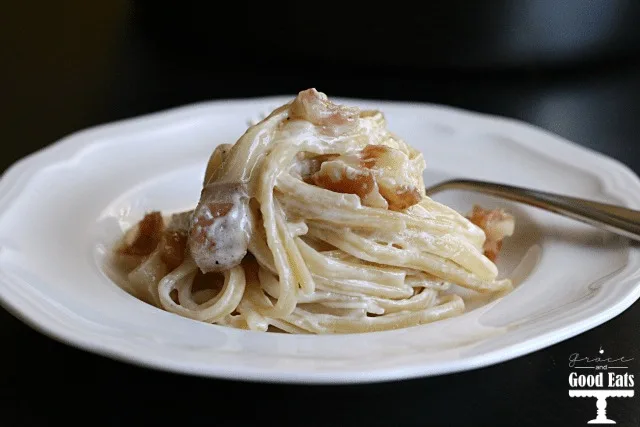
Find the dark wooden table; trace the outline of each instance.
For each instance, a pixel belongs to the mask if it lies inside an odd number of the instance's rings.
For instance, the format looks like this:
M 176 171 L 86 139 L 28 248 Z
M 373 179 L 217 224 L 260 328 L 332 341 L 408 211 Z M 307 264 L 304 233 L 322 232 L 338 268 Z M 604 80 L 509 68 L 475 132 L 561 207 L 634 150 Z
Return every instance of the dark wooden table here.
M 340 70 L 303 65 L 292 70 L 258 60 L 247 68 L 196 50 L 165 45 L 153 38 L 139 25 L 126 3 L 113 1 L 109 6 L 94 2 L 73 2 L 73 8 L 49 2 L 36 12 L 25 6 L 5 18 L 2 31 L 8 38 L 2 68 L 2 134 L 0 165 L 4 169 L 16 160 L 72 132 L 93 125 L 197 101 L 221 98 L 293 93 L 312 86 L 331 95 L 435 102 L 525 120 L 616 158 L 640 173 L 640 62 L 630 60 L 551 71 L 530 70 L 511 73 L 432 72 L 392 69 L 360 70 L 347 66 Z M 58 422 L 83 425 L 163 425 L 170 422 L 198 425 L 252 425 L 251 419 L 283 425 L 585 425 L 595 412 L 595 400 L 568 397 L 568 356 L 573 353 L 594 354 L 600 346 L 640 360 L 640 309 L 637 303 L 622 314 L 599 327 L 554 346 L 508 362 L 470 372 L 425 379 L 360 386 L 295 386 L 256 384 L 187 377 L 144 369 L 81 351 L 41 335 L 0 309 L 0 400 L 2 425 L 51 425 Z M 640 424 L 640 398 L 608 400 L 608 412 L 622 427 Z M 630 372 L 640 374 L 640 363 L 634 359 Z

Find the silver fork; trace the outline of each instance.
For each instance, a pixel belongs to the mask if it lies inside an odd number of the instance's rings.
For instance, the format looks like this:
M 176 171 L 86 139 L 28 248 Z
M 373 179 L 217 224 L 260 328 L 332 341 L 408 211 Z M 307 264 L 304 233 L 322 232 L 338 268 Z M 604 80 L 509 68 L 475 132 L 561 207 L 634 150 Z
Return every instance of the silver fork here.
M 428 196 L 444 191 L 454 189 L 478 192 L 518 202 L 533 206 L 580 221 L 635 240 L 640 242 L 640 212 L 620 206 L 602 203 L 589 200 L 497 183 L 464 179 L 456 179 L 439 183 L 425 189 Z

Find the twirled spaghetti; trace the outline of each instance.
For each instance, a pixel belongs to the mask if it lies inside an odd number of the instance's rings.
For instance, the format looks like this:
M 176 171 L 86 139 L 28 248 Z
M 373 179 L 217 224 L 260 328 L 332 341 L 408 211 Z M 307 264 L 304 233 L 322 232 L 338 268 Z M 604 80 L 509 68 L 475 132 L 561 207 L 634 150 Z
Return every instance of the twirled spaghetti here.
M 314 89 L 308 89 L 247 130 L 235 144 L 220 144 L 209 158 L 200 199 L 193 210 L 165 217 L 158 212 L 149 213 L 125 236 L 113 253 L 128 276 L 128 290 L 140 299 L 172 313 L 205 322 L 258 331 L 276 330 L 292 333 L 354 333 L 410 327 L 463 313 L 465 304 L 457 289 L 483 294 L 505 292 L 511 287 L 509 280 L 497 280 L 498 271 L 494 262 L 503 238 L 513 232 L 513 218 L 502 211 L 485 211 L 477 207 L 469 218 L 425 196 L 422 174 L 426 164 L 421 153 L 387 130 L 383 113 L 336 105 Z

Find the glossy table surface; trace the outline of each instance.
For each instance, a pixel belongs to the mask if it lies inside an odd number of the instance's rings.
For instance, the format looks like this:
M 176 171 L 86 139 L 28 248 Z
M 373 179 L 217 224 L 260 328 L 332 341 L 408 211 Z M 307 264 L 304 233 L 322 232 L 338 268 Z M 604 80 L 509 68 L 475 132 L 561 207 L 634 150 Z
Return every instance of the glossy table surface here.
M 315 87 L 330 95 L 439 103 L 521 119 L 618 159 L 640 173 L 640 61 L 627 60 L 552 71 L 484 72 L 431 72 L 393 68 L 366 69 L 322 67 L 305 64 L 294 70 L 258 61 L 247 67 L 218 58 L 211 52 L 201 53 L 161 45 L 136 24 L 131 8 L 117 2 L 118 6 L 95 6 L 77 1 L 73 8 L 46 6 L 35 16 L 25 6 L 12 15 L 2 30 L 8 37 L 6 61 L 0 73 L 4 74 L 2 134 L 0 165 L 3 170 L 14 161 L 74 131 L 94 125 L 193 102 L 223 98 L 295 93 L 302 88 Z M 187 377 L 144 369 L 81 351 L 41 335 L 0 308 L 0 334 L 2 338 L 0 386 L 3 425 L 49 425 L 55 422 L 118 425 L 161 425 L 168 422 L 203 425 L 231 422 L 252 425 L 251 420 L 272 420 L 281 425 L 584 425 L 595 413 L 595 400 L 568 397 L 568 358 L 572 353 L 593 354 L 601 346 L 615 353 L 640 360 L 640 308 L 637 303 L 622 314 L 595 329 L 551 347 L 496 366 L 440 377 L 362 386 L 298 386 L 254 384 Z M 640 424 L 640 397 L 628 399 L 609 399 L 607 411 L 621 426 Z M 639 360 L 632 360 L 629 373 L 640 373 Z

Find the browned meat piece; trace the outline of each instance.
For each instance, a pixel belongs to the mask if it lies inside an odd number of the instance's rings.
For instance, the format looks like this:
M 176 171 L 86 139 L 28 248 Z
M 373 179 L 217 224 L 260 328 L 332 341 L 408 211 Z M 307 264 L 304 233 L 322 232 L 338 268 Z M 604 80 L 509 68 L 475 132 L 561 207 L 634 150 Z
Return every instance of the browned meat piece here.
M 515 227 L 515 220 L 513 216 L 507 213 L 503 209 L 486 210 L 477 205 L 473 207 L 472 214 L 468 217 L 470 221 L 479 227 L 485 232 L 486 238 L 483 248 L 484 253 L 490 260 L 495 262 L 502 247 L 502 243 L 504 238 L 512 235 Z

